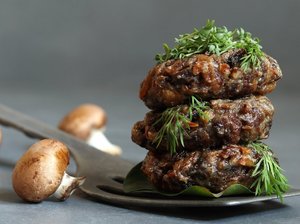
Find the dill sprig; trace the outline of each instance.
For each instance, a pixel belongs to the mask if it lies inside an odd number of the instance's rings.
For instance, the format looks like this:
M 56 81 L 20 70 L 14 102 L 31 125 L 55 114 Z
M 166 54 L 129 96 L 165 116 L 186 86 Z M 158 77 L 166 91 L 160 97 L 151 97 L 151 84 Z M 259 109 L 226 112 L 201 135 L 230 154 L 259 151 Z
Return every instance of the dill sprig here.
M 163 54 L 158 54 L 154 57 L 159 64 L 170 59 L 180 59 L 184 58 L 189 57 L 195 54 L 206 53 L 215 54 L 219 55 L 226 52 L 231 49 L 243 49 L 246 51 L 246 55 L 241 59 L 241 67 L 243 70 L 247 70 L 251 68 L 260 67 L 261 63 L 261 59 L 264 57 L 264 53 L 261 51 L 262 47 L 259 43 L 259 38 L 252 38 L 251 33 L 245 31 L 241 28 L 233 31 L 229 31 L 225 26 L 221 27 L 215 26 L 214 20 L 208 20 L 205 26 L 200 29 L 196 29 L 191 33 L 179 35 L 179 37 L 174 39 L 176 44 L 174 48 L 170 48 L 166 43 L 163 46 L 165 53 Z
M 177 106 L 168 108 L 164 111 L 153 125 L 155 126 L 160 125 L 160 128 L 155 137 L 152 143 L 156 144 L 157 149 L 164 138 L 167 143 L 167 148 L 171 154 L 176 153 L 176 149 L 177 149 L 180 143 L 184 148 L 184 135 L 186 132 L 186 130 L 189 130 L 193 119 L 193 114 L 195 110 L 199 117 L 203 118 L 204 120 L 208 120 L 208 115 L 204 112 L 208 107 L 207 103 L 199 100 L 194 96 L 192 96 L 190 102 L 188 110 L 188 115 L 185 115 L 182 110 L 183 106 Z
M 190 119 L 182 114 L 181 115 L 181 110 L 180 106 L 176 106 L 176 107 L 169 108 L 164 111 L 159 118 L 154 124 L 155 127 L 158 123 L 162 123 L 162 125 L 160 129 L 157 133 L 153 141 L 154 145 L 155 143 L 157 148 L 161 143 L 163 139 L 167 139 L 167 148 L 170 152 L 171 154 L 175 153 L 180 141 L 180 145 L 184 146 L 184 142 L 183 137 L 184 137 L 185 129 L 189 127 L 188 122 L 189 124 Z
M 289 187 L 287 179 L 283 174 L 283 170 L 273 156 L 270 147 L 263 143 L 258 141 L 247 144 L 249 145 L 247 146 L 252 148 L 261 155 L 261 158 L 255 166 L 255 168 L 252 174 L 252 177 L 256 178 L 256 179 L 250 188 L 255 188 L 255 195 L 268 194 L 266 195 L 276 194 L 278 198 L 282 201 L 282 194 L 287 191 Z

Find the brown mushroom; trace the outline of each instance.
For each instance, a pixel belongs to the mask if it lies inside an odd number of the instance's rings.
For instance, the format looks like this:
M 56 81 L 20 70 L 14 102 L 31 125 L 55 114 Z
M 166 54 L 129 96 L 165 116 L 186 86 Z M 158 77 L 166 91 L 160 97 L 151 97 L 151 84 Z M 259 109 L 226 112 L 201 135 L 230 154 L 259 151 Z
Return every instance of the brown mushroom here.
M 96 105 L 92 104 L 84 104 L 75 108 L 66 115 L 60 122 L 58 126 L 59 129 L 68 133 L 84 141 L 90 145 L 102 151 L 109 153 L 113 155 L 120 155 L 122 151 L 120 147 L 113 144 L 108 140 L 104 134 L 105 127 L 107 120 L 107 116 L 104 110 L 100 107 Z
M 69 163 L 69 151 L 66 145 L 54 139 L 44 139 L 32 145 L 24 155 L 18 161 L 13 171 L 12 180 L 13 188 L 20 198 L 26 201 L 33 202 L 39 202 L 53 195 L 55 197 L 60 200 L 66 200 L 73 192 L 76 188 L 83 184 L 85 177 L 71 177 L 65 172 Z

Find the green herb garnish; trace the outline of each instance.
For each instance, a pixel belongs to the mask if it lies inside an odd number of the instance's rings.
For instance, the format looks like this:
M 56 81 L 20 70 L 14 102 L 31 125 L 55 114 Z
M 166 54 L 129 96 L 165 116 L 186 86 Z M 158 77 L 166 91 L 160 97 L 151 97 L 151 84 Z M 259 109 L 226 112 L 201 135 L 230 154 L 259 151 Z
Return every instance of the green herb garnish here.
M 225 26 L 221 27 L 216 27 L 213 20 L 208 20 L 206 25 L 200 29 L 196 29 L 191 33 L 187 34 L 179 35 L 179 38 L 175 38 L 175 42 L 176 44 L 174 48 L 171 48 L 166 44 L 163 45 L 165 52 L 164 54 L 157 54 L 155 58 L 158 63 L 161 63 L 170 59 L 180 59 L 184 58 L 189 57 L 195 54 L 206 53 L 215 54 L 219 55 L 231 49 L 243 49 L 246 51 L 246 55 L 241 59 L 241 67 L 244 71 L 254 67 L 260 67 L 261 63 L 261 59 L 264 57 L 264 53 L 261 51 L 262 47 L 259 43 L 259 38 L 252 38 L 251 33 L 245 31 L 241 28 L 233 31 L 229 31 Z
M 195 96 L 192 96 L 190 104 L 188 110 L 188 116 L 184 115 L 182 111 L 182 106 L 177 106 L 169 108 L 162 112 L 158 120 L 154 123 L 154 127 L 159 124 L 161 126 L 153 141 L 157 148 L 161 143 L 163 139 L 167 139 L 167 148 L 171 154 L 175 153 L 179 143 L 184 147 L 184 134 L 186 131 L 186 129 L 190 129 L 190 126 L 193 119 L 193 112 L 196 111 L 199 117 L 201 117 L 206 120 L 208 119 L 208 115 L 204 112 L 208 107 L 206 102 L 199 101 Z
M 276 194 L 282 202 L 282 194 L 287 191 L 289 187 L 287 179 L 283 174 L 283 170 L 282 169 L 274 158 L 271 151 L 270 147 L 263 143 L 258 141 L 254 142 L 248 144 L 248 147 L 255 149 L 262 157 L 261 158 L 256 165 L 251 177 L 256 177 L 255 181 L 250 188 L 255 188 L 255 195 L 268 194 L 266 195 Z

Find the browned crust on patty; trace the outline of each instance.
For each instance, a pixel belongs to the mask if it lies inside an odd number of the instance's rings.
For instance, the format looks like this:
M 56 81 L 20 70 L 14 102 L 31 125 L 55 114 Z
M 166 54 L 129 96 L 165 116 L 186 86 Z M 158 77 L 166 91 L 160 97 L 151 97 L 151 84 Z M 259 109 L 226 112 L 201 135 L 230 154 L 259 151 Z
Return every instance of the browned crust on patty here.
M 255 165 L 261 157 L 252 149 L 244 146 L 234 145 L 226 145 L 219 149 L 188 152 L 182 152 L 173 156 L 168 153 L 161 154 L 149 151 L 143 163 L 141 169 L 151 183 L 158 189 L 169 192 L 178 192 L 188 187 L 196 185 L 206 187 L 211 191 L 217 193 L 224 190 L 233 184 L 241 184 L 250 188 L 255 179 L 251 177 Z
M 207 148 L 219 147 L 224 144 L 239 144 L 267 138 L 271 129 L 274 107 L 268 98 L 264 96 L 250 96 L 241 99 L 233 100 L 211 100 L 209 103 L 209 108 L 205 111 L 208 114 L 209 120 L 204 119 L 195 112 L 192 122 L 192 126 L 188 128 L 185 128 L 184 139 L 184 148 L 180 145 L 177 149 L 178 152 L 184 150 L 188 151 L 201 150 Z M 158 132 L 163 124 L 154 124 L 160 117 L 161 112 L 152 111 L 147 113 L 143 121 L 140 121 L 135 124 L 132 129 L 132 140 L 139 145 L 153 151 L 167 151 L 168 139 L 163 139 L 161 143 L 158 147 L 153 142 Z M 182 113 L 188 116 L 187 105 L 181 105 Z
M 160 109 L 186 103 L 189 97 L 195 94 L 204 100 L 217 99 L 238 98 L 252 94 L 259 95 L 264 95 L 272 91 L 276 86 L 276 81 L 282 77 L 282 73 L 276 60 L 266 54 L 261 63 L 261 68 L 250 69 L 246 72 L 241 69 L 240 60 L 245 55 L 245 51 L 241 49 L 235 49 L 227 52 L 219 56 L 215 55 L 197 54 L 188 58 L 173 60 L 169 60 L 155 66 L 149 71 L 148 75 L 142 83 L 140 91 L 140 97 L 150 109 Z

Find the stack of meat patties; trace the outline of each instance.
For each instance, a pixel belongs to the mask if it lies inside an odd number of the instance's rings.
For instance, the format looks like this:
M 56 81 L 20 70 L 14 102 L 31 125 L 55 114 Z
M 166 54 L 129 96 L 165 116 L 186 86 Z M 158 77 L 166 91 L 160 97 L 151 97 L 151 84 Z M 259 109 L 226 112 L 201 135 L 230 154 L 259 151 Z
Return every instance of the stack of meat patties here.
M 149 151 L 143 162 L 141 169 L 151 183 L 158 189 L 169 192 L 177 192 L 194 185 L 206 187 L 213 192 L 220 192 L 233 184 L 241 184 L 250 188 L 254 181 L 252 173 L 261 156 L 258 152 L 248 146 L 248 143 L 267 138 L 271 127 L 274 110 L 273 105 L 265 95 L 275 89 L 276 82 L 283 76 L 276 60 L 265 54 L 262 59 L 260 67 L 246 71 L 241 68 L 241 60 L 245 55 L 245 51 L 241 49 L 232 49 L 222 54 L 196 54 L 186 58 L 168 60 L 153 67 L 141 85 L 140 97 L 152 111 L 148 112 L 143 120 L 136 123 L 132 130 L 132 140 Z M 168 113 L 172 107 L 184 118 L 178 124 L 172 124 L 177 121 L 175 117 L 169 117 L 169 124 L 164 123 L 164 118 L 168 119 Z M 192 97 L 202 102 L 202 112 L 190 106 Z M 172 130 L 174 135 L 181 133 L 175 142 L 172 138 Z M 177 149 L 170 152 L 170 148 L 175 145 Z M 182 124 L 185 119 L 190 122 Z

